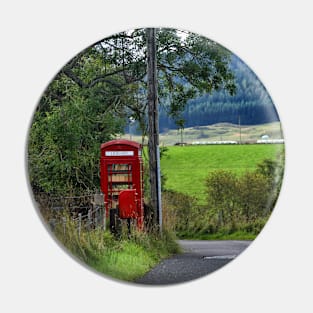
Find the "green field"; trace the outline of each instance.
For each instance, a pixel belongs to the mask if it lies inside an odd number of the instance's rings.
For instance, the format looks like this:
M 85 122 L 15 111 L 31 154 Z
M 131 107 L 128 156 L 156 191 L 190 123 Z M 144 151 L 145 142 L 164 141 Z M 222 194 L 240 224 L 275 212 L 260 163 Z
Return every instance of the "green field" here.
M 161 160 L 161 167 L 162 173 L 166 175 L 167 179 L 164 188 L 181 192 L 198 198 L 200 204 L 205 203 L 205 180 L 209 172 L 220 169 L 229 170 L 234 172 L 239 175 L 248 170 L 254 170 L 257 164 L 267 158 L 276 159 L 278 153 L 282 151 L 284 146 L 283 144 L 255 144 L 251 145 L 210 145 L 188 146 L 170 146 Z

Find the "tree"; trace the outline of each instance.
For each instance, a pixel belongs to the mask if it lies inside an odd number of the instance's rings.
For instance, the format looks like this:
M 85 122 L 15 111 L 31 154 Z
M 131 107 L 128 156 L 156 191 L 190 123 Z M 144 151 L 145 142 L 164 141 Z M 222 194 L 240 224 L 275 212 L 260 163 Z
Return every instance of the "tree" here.
M 211 93 L 216 90 L 224 90 L 232 94 L 236 92 L 236 87 L 233 75 L 229 68 L 231 53 L 216 43 L 204 37 L 188 32 L 165 28 L 157 29 L 156 35 L 157 49 L 156 53 L 158 77 L 158 91 L 160 105 L 164 107 L 168 115 L 176 121 L 181 119 L 181 113 L 189 99 L 192 99 L 202 94 Z M 136 29 L 126 32 L 122 32 L 102 40 L 75 56 L 61 71 L 80 87 L 86 89 L 98 87 L 97 91 L 105 95 L 100 90 L 105 86 L 116 91 L 117 95 L 128 93 L 129 97 L 128 101 L 120 101 L 121 107 L 127 108 L 134 118 L 140 121 L 145 120 L 146 111 L 147 73 L 147 57 L 146 34 L 145 29 Z M 84 70 L 80 65 L 86 59 L 95 66 L 90 76 L 86 79 Z
M 103 98 L 82 89 L 61 73 L 50 84 L 41 99 L 33 119 L 29 135 L 28 148 L 28 161 L 29 175 L 32 188 L 36 192 L 42 191 L 60 195 L 76 194 L 82 191 L 90 191 L 98 189 L 99 183 L 99 143 L 113 139 L 116 133 L 122 133 L 124 125 L 124 119 L 113 111 L 111 101 L 103 102 Z
M 147 56 L 146 33 L 145 29 L 136 29 L 116 34 L 100 41 L 81 52 L 66 64 L 57 75 L 52 83 L 62 88 L 48 88 L 41 100 L 38 109 L 41 113 L 54 112 L 55 108 L 64 105 L 70 95 L 69 90 L 73 90 L 84 99 L 89 99 L 89 104 L 102 103 L 114 117 L 135 118 L 139 123 L 145 135 L 147 127 Z M 192 33 L 165 28 L 156 30 L 156 40 L 157 46 L 156 55 L 157 67 L 158 97 L 159 103 L 173 120 L 183 127 L 181 114 L 186 105 L 187 101 L 205 93 L 211 93 L 216 90 L 225 90 L 231 94 L 235 93 L 236 88 L 233 75 L 229 68 L 230 52 L 211 40 Z M 108 133 L 114 133 L 114 127 Z

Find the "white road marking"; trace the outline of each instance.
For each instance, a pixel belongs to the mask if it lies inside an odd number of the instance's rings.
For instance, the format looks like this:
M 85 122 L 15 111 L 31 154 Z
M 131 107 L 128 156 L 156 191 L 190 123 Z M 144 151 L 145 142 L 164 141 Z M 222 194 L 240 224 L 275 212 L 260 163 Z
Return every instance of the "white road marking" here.
M 220 256 L 204 256 L 203 259 L 233 259 L 237 257 L 237 255 L 224 255 Z

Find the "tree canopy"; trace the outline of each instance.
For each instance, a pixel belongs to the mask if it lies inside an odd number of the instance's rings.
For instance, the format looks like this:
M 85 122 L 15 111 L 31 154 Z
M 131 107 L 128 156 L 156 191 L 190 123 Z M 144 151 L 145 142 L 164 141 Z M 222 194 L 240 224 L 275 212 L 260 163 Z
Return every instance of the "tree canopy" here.
M 229 68 L 231 53 L 216 43 L 204 37 L 192 33 L 170 29 L 163 28 L 157 30 L 157 59 L 159 103 L 166 111 L 168 115 L 176 121 L 181 119 L 181 113 L 185 107 L 188 100 L 218 90 L 224 90 L 232 95 L 237 91 L 233 73 Z M 109 88 L 119 100 L 123 110 L 128 109 L 128 114 L 132 115 L 135 119 L 142 122 L 146 113 L 146 89 L 147 57 L 146 36 L 145 29 L 136 29 L 131 31 L 123 32 L 104 39 L 91 46 L 73 58 L 61 71 L 74 82 L 83 89 L 95 89 L 96 92 L 106 96 L 103 90 Z M 85 69 L 81 64 L 88 58 L 88 63 L 94 67 L 90 76 L 86 77 Z M 120 99 L 126 94 L 130 96 L 126 99 Z
M 145 29 L 136 29 L 113 35 L 94 44 L 78 54 L 62 68 L 43 93 L 34 116 L 29 136 L 28 153 L 30 179 L 33 187 L 41 191 L 60 193 L 75 192 L 82 189 L 94 189 L 98 185 L 98 161 L 100 144 L 115 137 L 117 133 L 122 133 L 125 126 L 125 120 L 130 117 L 138 121 L 144 133 L 146 127 L 147 103 L 146 99 L 147 93 L 147 53 Z M 182 113 L 188 101 L 198 96 L 218 90 L 224 90 L 231 94 L 235 94 L 236 88 L 233 75 L 229 67 L 231 53 L 211 40 L 192 33 L 170 29 L 162 28 L 157 30 L 157 59 L 159 103 L 167 113 L 182 128 L 184 124 Z

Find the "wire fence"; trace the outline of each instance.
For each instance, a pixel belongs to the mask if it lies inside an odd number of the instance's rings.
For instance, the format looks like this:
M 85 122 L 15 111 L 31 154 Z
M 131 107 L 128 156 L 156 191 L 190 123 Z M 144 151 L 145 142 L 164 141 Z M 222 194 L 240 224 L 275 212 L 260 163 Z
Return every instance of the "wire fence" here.
M 79 237 L 82 231 L 90 231 L 99 228 L 105 230 L 106 226 L 106 218 L 103 194 L 99 193 L 86 194 L 78 196 L 56 196 L 43 193 L 35 195 L 35 199 L 41 211 L 51 230 L 54 232 L 57 227 L 61 228 L 65 234 L 70 224 L 76 228 Z
M 86 214 L 78 213 L 76 218 L 69 218 L 65 216 L 50 218 L 48 221 L 50 227 L 53 232 L 55 231 L 56 227 L 61 225 L 63 230 L 64 236 L 66 232 L 68 224 L 72 223 L 77 231 L 79 237 L 82 231 L 89 231 L 98 228 L 105 230 L 106 221 L 104 208 L 100 207 L 96 207 L 95 209 L 89 209 Z

